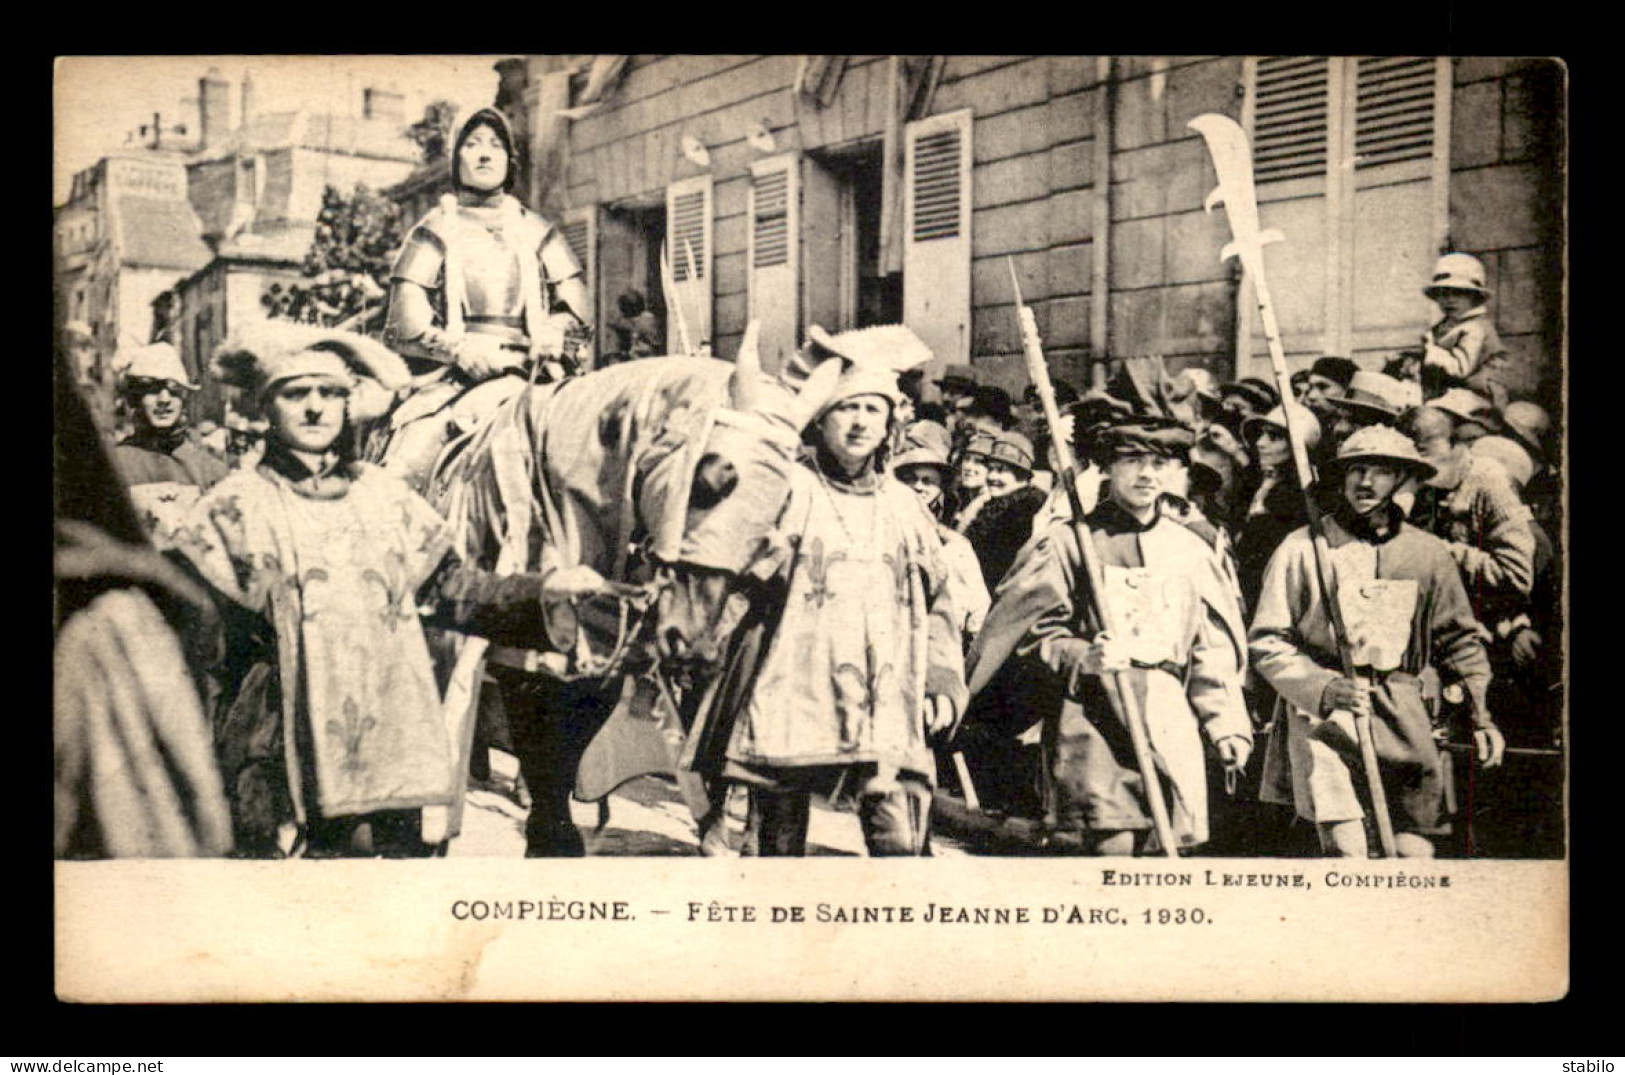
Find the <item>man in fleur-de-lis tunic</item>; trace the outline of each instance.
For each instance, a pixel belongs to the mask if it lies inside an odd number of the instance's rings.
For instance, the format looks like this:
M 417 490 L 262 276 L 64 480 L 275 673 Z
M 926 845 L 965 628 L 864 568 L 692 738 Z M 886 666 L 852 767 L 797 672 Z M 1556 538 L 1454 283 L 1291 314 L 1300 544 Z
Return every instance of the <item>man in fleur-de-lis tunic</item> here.
M 1217 551 L 1163 509 L 1162 492 L 1176 461 L 1187 458 L 1193 438 L 1189 430 L 1169 419 L 1125 417 L 1090 433 L 1091 454 L 1107 478 L 1099 504 L 1087 517 L 1119 635 L 1089 634 L 1077 610 L 1087 587 L 1072 521 L 1053 522 L 1024 548 L 1008 572 L 970 655 L 971 692 L 981 691 L 1009 659 L 1032 662 L 1063 695 L 1058 710 L 1031 714 L 1044 722 L 1046 824 L 1053 832 L 1052 848 L 1102 855 L 1142 854 L 1152 848 L 1152 825 L 1145 783 L 1136 763 L 1130 735 L 1107 699 L 1102 676 L 1123 671 L 1120 681 L 1139 698 L 1175 837 L 1182 848 L 1196 847 L 1209 840 L 1204 735 L 1224 767 L 1240 772 L 1252 749 L 1252 729 L 1240 689 L 1245 663 L 1245 630 L 1232 583 Z
M 780 525 L 795 547 L 783 574 L 785 606 L 748 698 L 734 720 L 723 777 L 748 788 L 758 855 L 801 855 L 805 850 L 811 795 L 828 795 L 842 802 L 855 799 L 870 855 L 920 855 L 926 851 L 931 792 L 936 766 L 930 740 L 949 728 L 963 710 L 965 692 L 960 645 L 937 525 L 915 493 L 884 470 L 884 450 L 901 396 L 893 368 L 855 363 L 847 372 L 813 427 L 812 458 L 794 473 L 791 496 Z M 891 328 L 846 334 L 831 341 L 889 342 Z
M 279 829 L 293 823 L 307 857 L 341 857 L 367 850 L 360 823 L 367 822 L 373 852 L 402 857 L 429 853 L 421 837 L 420 808 L 451 803 L 454 759 L 420 619 L 510 644 L 534 644 L 566 628 L 549 610 L 559 607 L 537 575 L 494 576 L 458 562 L 445 522 L 399 479 L 350 457 L 346 435 L 357 405 L 351 390 L 370 380 L 380 391 L 406 382 L 405 365 L 379 343 L 352 334 L 269 322 L 254 332 L 252 348 L 234 339 L 215 360 L 223 381 L 245 391 L 244 404 L 265 410 L 270 426 L 263 460 L 233 473 L 198 500 L 175 535 L 176 553 L 213 595 L 230 625 L 220 673 L 225 691 L 215 723 L 216 747 L 232 812 L 236 854 L 249 857 L 280 857 Z

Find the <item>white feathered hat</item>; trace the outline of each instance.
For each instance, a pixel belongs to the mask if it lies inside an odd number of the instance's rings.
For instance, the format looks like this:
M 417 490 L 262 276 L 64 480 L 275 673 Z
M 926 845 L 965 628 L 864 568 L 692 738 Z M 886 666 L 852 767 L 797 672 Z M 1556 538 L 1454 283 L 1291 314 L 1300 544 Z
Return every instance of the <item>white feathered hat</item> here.
M 396 391 L 410 383 L 410 371 L 401 359 L 381 343 L 352 332 L 269 319 L 238 330 L 216 350 L 211 371 L 221 382 L 242 389 L 245 403 L 257 407 L 269 389 L 286 380 L 302 376 L 325 376 L 353 387 L 349 415 L 354 421 L 375 418 L 386 412 Z

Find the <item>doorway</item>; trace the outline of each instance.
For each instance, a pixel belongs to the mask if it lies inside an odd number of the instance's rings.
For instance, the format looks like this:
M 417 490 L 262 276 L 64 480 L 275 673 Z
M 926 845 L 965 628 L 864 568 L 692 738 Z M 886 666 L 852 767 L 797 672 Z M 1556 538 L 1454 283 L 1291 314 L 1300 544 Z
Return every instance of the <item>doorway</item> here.
M 821 201 L 835 214 L 838 241 L 828 245 L 828 256 L 834 256 L 835 264 L 820 264 L 814 247 L 810 247 L 806 275 L 809 282 L 820 279 L 836 281 L 840 328 L 860 328 L 881 324 L 898 324 L 903 320 L 903 273 L 884 271 L 881 244 L 881 228 L 885 187 L 882 142 L 874 140 L 808 155 L 806 226 L 810 232 L 820 224 Z
M 635 291 L 640 295 L 647 310 L 659 323 L 658 338 L 663 340 L 667 314 L 660 264 L 660 253 L 666 238 L 666 213 L 663 203 L 648 204 L 624 203 L 605 207 L 600 221 L 598 301 L 599 319 L 599 338 L 604 341 L 600 351 L 607 359 L 613 355 L 624 355 L 629 347 L 631 329 L 621 311 L 619 300 L 626 293 Z

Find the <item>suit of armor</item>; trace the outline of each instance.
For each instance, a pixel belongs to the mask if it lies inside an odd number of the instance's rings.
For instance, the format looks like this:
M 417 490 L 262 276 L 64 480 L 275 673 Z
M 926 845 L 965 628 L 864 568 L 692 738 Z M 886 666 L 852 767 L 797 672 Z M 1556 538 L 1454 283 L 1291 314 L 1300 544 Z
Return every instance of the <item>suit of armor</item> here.
M 393 268 L 391 280 L 415 285 L 428 295 L 432 324 L 421 324 L 423 310 L 413 310 L 405 302 L 393 302 L 390 321 L 391 343 L 422 371 L 425 360 L 443 365 L 457 361 L 457 347 L 468 334 L 490 337 L 497 346 L 512 351 L 515 366 L 544 345 L 548 312 L 544 293 L 583 274 L 560 231 L 508 195 L 466 192 L 448 197 L 412 229 Z

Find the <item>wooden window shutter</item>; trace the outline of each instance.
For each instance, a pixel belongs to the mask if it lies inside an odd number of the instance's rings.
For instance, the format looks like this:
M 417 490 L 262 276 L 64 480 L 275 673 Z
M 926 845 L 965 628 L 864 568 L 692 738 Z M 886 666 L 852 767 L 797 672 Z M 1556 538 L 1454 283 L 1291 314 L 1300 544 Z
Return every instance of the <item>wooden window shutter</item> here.
M 667 189 L 667 216 L 666 239 L 675 287 L 675 300 L 679 302 L 694 347 L 712 339 L 713 179 L 708 173 L 674 182 Z M 681 343 L 675 311 L 667 311 L 668 346 L 672 354 L 680 353 Z
M 748 205 L 748 239 L 747 268 L 748 318 L 759 322 L 759 349 L 764 367 L 772 372 L 781 369 L 796 347 L 799 327 L 798 292 L 800 213 L 800 187 L 797 154 L 783 154 L 752 163 Z
M 1400 161 L 1432 158 L 1434 148 L 1436 60 L 1431 58 L 1390 57 L 1360 59 L 1357 68 L 1355 128 L 1355 168 L 1366 169 Z
M 561 226 L 561 230 L 568 246 L 583 271 L 583 280 L 588 297 L 589 309 L 586 316 L 588 324 L 595 328 L 595 338 L 602 338 L 597 331 L 597 310 L 601 308 L 598 293 L 597 214 L 596 206 L 590 206 L 570 210 L 566 213 Z
M 1251 133 L 1261 226 L 1279 229 L 1288 241 L 1267 247 L 1265 257 L 1283 344 L 1291 362 L 1322 353 L 1336 353 L 1334 330 L 1340 302 L 1341 229 L 1338 223 L 1342 190 L 1335 164 L 1344 146 L 1343 100 L 1344 60 L 1330 57 L 1271 56 L 1248 59 L 1243 121 Z M 1267 352 L 1250 285 L 1238 291 L 1236 377 L 1268 371 Z
M 1374 361 L 1415 342 L 1418 326 L 1428 324 L 1435 312 L 1422 294 L 1448 224 L 1450 63 L 1429 57 L 1363 57 L 1347 62 L 1353 69 L 1347 79 L 1352 127 L 1348 142 L 1353 168 L 1345 168 L 1350 190 L 1347 209 L 1343 288 L 1347 298 L 1347 326 L 1339 353 Z
M 970 360 L 971 164 L 972 113 L 969 109 L 908 123 L 904 132 L 904 321 L 931 349 L 934 356 L 932 376 L 946 363 L 964 363 Z
M 1254 149 L 1255 177 L 1258 182 L 1324 176 L 1328 159 L 1329 62 L 1325 57 L 1262 57 L 1257 62 L 1254 102 Z

